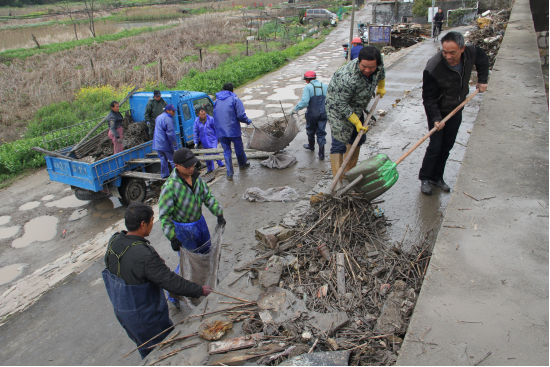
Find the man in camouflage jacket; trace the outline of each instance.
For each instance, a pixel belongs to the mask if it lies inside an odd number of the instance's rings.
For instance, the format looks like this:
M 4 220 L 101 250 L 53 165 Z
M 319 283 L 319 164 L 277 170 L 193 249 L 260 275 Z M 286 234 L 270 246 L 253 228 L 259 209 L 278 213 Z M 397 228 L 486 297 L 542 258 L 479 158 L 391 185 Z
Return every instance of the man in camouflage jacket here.
M 345 154 L 357 136 L 358 132 L 363 129 L 366 133 L 367 128 L 363 127 L 364 118 L 363 113 L 375 93 L 382 97 L 385 93 L 385 71 L 380 53 L 375 47 L 367 46 L 360 51 L 358 58 L 340 67 L 333 76 L 328 88 L 325 107 L 329 123 L 331 127 L 332 143 L 330 154 L 331 167 L 334 177 L 342 164 Z M 360 149 L 358 148 L 354 151 L 346 170 L 347 171 L 357 164 Z M 363 135 L 359 142 L 359 146 L 365 142 L 367 135 Z

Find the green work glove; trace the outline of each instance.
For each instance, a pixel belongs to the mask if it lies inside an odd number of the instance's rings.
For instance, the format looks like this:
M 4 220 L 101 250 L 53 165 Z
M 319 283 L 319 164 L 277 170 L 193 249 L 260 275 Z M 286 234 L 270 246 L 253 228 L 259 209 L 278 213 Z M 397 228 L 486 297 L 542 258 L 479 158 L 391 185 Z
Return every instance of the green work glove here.
M 368 127 L 363 127 L 361 122 L 358 116 L 354 113 L 347 119 L 353 124 L 354 124 L 357 130 L 357 132 L 361 132 L 359 131 L 363 130 L 367 133 Z

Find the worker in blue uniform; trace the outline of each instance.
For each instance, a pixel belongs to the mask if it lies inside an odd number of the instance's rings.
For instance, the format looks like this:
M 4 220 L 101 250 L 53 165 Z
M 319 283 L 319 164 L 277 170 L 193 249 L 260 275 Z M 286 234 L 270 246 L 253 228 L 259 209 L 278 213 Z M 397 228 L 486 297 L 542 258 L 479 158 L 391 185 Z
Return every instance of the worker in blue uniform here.
M 176 110 L 173 104 L 169 104 L 165 107 L 165 111 L 155 119 L 155 128 L 152 149 L 156 151 L 160 159 L 161 171 L 161 178 L 164 179 L 170 176 L 171 171 L 168 164 L 170 164 L 174 170 L 175 166 L 173 159 L 174 152 L 177 147 L 176 134 L 175 134 L 173 118 L 176 112 Z
M 125 225 L 128 231 L 117 232 L 110 239 L 105 257 L 106 268 L 101 272 L 107 292 L 114 309 L 115 316 L 130 338 L 139 346 L 148 341 L 145 345 L 139 348 L 139 352 L 143 360 L 153 350 L 149 347 L 162 341 L 170 332 L 165 330 L 173 325 L 169 317 L 168 306 L 162 288 L 176 295 L 197 298 L 208 295 L 213 289 L 209 286 L 201 286 L 185 279 L 171 271 L 150 243 L 145 237 L 149 236 L 154 224 L 154 213 L 151 207 L 143 203 L 132 203 L 128 208 L 125 214 Z M 149 340 L 158 335 L 154 340 Z
M 317 135 L 317 142 L 319 146 L 318 158 L 323 161 L 325 156 L 326 132 L 327 116 L 325 110 L 325 101 L 327 90 L 327 85 L 317 80 L 316 72 L 312 71 L 307 71 L 304 75 L 304 80 L 306 81 L 306 85 L 303 90 L 302 98 L 293 110 L 293 114 L 298 112 L 299 110 L 308 107 L 305 115 L 306 121 L 306 131 L 308 138 L 308 144 L 304 144 L 304 148 L 309 150 L 314 151 L 315 139 Z
M 222 91 L 216 93 L 216 99 L 213 114 L 216 133 L 223 148 L 228 180 L 232 180 L 234 172 L 233 168 L 232 157 L 231 142 L 233 144 L 240 169 L 250 166 L 245 154 L 241 135 L 241 122 L 249 125 L 253 122 L 247 116 L 242 102 L 233 91 L 234 88 L 232 83 L 225 83 Z
M 207 114 L 204 108 L 200 108 L 198 112 L 199 112 L 199 116 L 195 119 L 194 126 L 194 148 L 199 150 L 199 143 L 202 143 L 202 147 L 206 149 L 212 149 L 217 148 L 218 144 L 218 138 L 216 134 L 214 122 L 214 118 L 208 115 Z M 208 173 L 214 170 L 214 162 L 210 160 L 206 161 L 207 169 L 207 173 Z M 223 167 L 224 163 L 220 160 L 217 160 L 218 167 Z

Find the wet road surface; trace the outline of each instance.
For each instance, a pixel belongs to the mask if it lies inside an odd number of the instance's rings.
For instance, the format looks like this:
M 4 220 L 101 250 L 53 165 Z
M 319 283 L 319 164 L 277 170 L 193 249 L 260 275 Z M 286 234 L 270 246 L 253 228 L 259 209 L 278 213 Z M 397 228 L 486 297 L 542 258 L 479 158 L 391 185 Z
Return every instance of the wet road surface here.
M 122 355 L 132 349 L 133 345 L 115 319 L 99 274 L 103 266 L 100 259 L 88 269 L 47 294 L 28 310 L 7 319 L 0 340 L 4 346 L 0 356 L 5 364 L 138 364 L 140 358 L 135 355 L 123 360 Z M 241 170 L 236 167 L 233 183 L 223 177 L 212 185 L 212 191 L 223 206 L 228 224 L 224 237 L 220 277 L 224 277 L 237 263 L 250 260 L 256 256 L 254 230 L 277 222 L 294 207 L 295 203 L 251 203 L 241 198 L 247 188 L 258 187 L 264 190 L 273 187 L 292 186 L 303 199 L 308 199 L 310 190 L 330 168 L 329 160 L 320 161 L 315 153 L 305 151 L 301 145 L 308 141 L 303 129 L 284 152 L 296 156 L 299 163 L 285 170 L 271 170 L 260 166 L 258 161 L 253 161 L 250 168 Z M 425 42 L 402 59 L 388 67 L 386 88 L 388 92 L 376 109 L 391 110 L 369 133 L 366 144 L 361 150 L 360 160 L 383 151 L 394 161 L 402 154 L 404 144 L 418 140 L 427 130 L 419 90 L 421 74 L 427 60 L 437 50 L 433 43 Z M 343 63 L 341 43 L 349 36 L 349 22 L 343 22 L 322 45 L 279 70 L 237 91 L 250 117 L 259 125 L 281 113 L 280 102 L 288 112 L 299 100 L 304 83 L 301 79 L 304 72 L 312 69 L 317 71 L 320 79 L 328 82 L 337 67 Z M 408 224 L 409 228 L 404 244 L 409 245 L 417 243 L 443 211 L 450 196 L 435 189 L 431 197 L 423 196 L 419 190 L 419 182 L 416 177 L 426 146 L 422 146 L 399 166 L 400 178 L 394 187 L 380 198 L 387 217 L 395 224 L 388 228 L 389 240 L 400 243 Z M 175 268 L 177 257 L 172 251 L 157 222 L 149 239 L 171 268 Z M 450 155 L 453 163 L 448 165 L 446 180 L 452 187 L 466 147 L 457 144 Z M 457 141 L 467 145 L 469 127 L 475 116 L 480 97 L 466 110 L 463 124 Z M 210 228 L 214 228 L 216 220 L 205 208 L 205 217 Z M 171 317 L 176 322 L 185 316 L 185 311 Z M 395 108 L 390 108 L 397 98 L 403 99 Z M 404 90 L 413 90 L 407 97 L 403 98 Z M 20 346 L 35 345 L 31 351 Z M 96 207 L 88 206 L 89 211 L 96 211 Z M 104 220 L 116 222 L 112 217 Z M 71 352 L 62 355 L 61 350 Z M 112 208 L 121 212 L 122 208 Z

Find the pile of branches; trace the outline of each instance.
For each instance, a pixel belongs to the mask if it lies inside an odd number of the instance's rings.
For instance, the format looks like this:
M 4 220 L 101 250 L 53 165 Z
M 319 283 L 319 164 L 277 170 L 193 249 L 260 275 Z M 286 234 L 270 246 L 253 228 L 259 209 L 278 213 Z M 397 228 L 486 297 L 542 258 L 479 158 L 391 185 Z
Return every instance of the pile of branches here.
M 129 149 L 144 143 L 149 140 L 148 129 L 145 122 L 134 123 L 130 115 L 127 113 L 123 121 L 123 146 L 125 150 Z M 114 149 L 112 140 L 108 136 L 106 132 L 100 141 L 96 150 L 90 155 L 97 161 L 110 156 L 114 154 Z
M 345 311 L 349 319 L 347 326 L 327 335 L 320 330 L 308 329 L 307 323 L 299 318 L 293 321 L 294 332 L 289 333 L 286 326 L 281 325 L 277 332 L 288 337 L 283 342 L 298 345 L 304 341 L 300 336 L 302 330 L 310 331 L 317 342 L 316 351 L 352 350 L 350 365 L 391 364 L 395 362 L 419 291 L 430 259 L 428 238 L 432 231 L 427 233 L 424 241 L 405 252 L 399 246 L 389 246 L 384 234 L 389 223 L 381 211 L 360 194 L 353 193 L 340 198 L 334 198 L 314 206 L 303 218 L 293 238 L 294 245 L 280 255 L 295 260 L 283 269 L 280 287 L 287 289 L 303 300 L 309 310 L 324 313 Z M 318 248 L 322 244 L 329 249 L 328 259 L 322 256 Z M 388 316 L 387 308 L 396 303 L 399 311 Z M 259 319 L 258 324 L 251 332 L 263 328 Z M 344 278 L 345 286 L 337 280 Z M 282 358 L 269 364 L 282 362 Z
M 490 69 L 492 69 L 496 59 L 497 54 L 503 39 L 508 21 L 512 9 L 504 9 L 496 12 L 493 12 L 486 17 L 479 19 L 488 19 L 491 24 L 484 25 L 482 29 L 480 25 L 484 23 L 479 20 L 477 29 L 471 32 L 466 32 L 465 37 L 467 43 L 471 43 L 485 50 L 488 56 L 490 65 Z
M 267 123 L 260 127 L 259 130 L 260 130 L 269 134 L 276 138 L 280 138 L 283 136 L 286 129 L 288 125 L 288 120 L 285 116 Z

